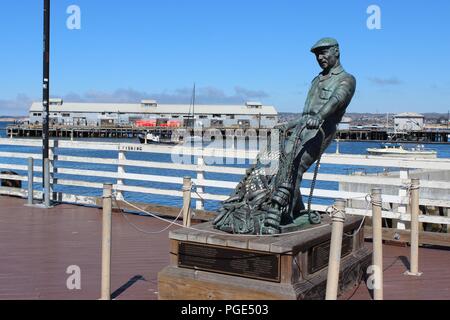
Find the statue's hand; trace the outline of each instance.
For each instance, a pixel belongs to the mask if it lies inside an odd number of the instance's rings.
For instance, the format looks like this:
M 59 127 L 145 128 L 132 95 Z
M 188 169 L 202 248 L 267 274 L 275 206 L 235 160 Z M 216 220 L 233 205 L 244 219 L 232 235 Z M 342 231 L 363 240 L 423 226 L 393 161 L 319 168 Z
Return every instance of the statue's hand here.
M 318 129 L 320 126 L 322 122 L 322 121 L 321 117 L 314 115 L 315 116 L 310 116 L 306 124 L 308 129 Z
M 284 124 L 279 124 L 275 126 L 274 125 L 274 129 L 280 130 L 281 132 L 285 132 L 291 129 L 289 123 L 282 123 Z

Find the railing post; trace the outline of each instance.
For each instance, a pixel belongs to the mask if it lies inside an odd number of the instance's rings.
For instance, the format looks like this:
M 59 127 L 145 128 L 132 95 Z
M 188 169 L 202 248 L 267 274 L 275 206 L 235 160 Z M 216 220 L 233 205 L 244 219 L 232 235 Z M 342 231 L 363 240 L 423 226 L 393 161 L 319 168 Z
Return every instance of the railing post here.
M 332 228 L 331 243 L 329 261 L 327 282 L 326 293 L 326 300 L 336 300 L 338 295 L 339 281 L 340 268 L 342 245 L 343 232 L 345 219 L 345 214 L 346 200 L 337 200 L 335 204 L 335 209 L 332 215 Z
M 33 192 L 34 172 L 34 160 L 33 158 L 29 158 L 28 161 L 28 205 L 32 206 L 34 197 Z
M 57 183 L 57 177 L 56 179 L 57 169 L 56 164 L 58 160 L 58 156 L 59 155 L 55 154 L 55 149 L 58 148 L 58 140 L 52 140 L 50 141 L 49 150 L 49 171 L 48 169 L 49 175 L 49 194 L 51 205 L 53 205 L 54 197 L 54 187 Z
M 401 170 L 399 174 L 400 175 L 400 179 L 404 182 L 405 185 L 409 183 L 409 175 L 408 171 L 404 170 Z M 399 190 L 399 196 L 400 200 L 408 198 L 407 189 L 404 187 L 400 187 Z M 400 230 L 406 230 L 406 223 L 400 220 L 396 220 L 396 228 Z M 398 212 L 404 214 L 408 213 L 407 212 L 407 205 L 403 204 L 399 204 L 397 211 Z
M 383 260 L 382 237 L 382 189 L 373 189 L 371 194 L 372 202 L 372 217 L 373 239 L 373 260 L 374 282 L 374 300 L 383 300 Z
M 103 191 L 103 204 L 102 227 L 102 269 L 101 292 L 101 300 L 111 300 L 111 237 L 112 222 L 111 224 L 112 216 L 112 184 L 105 184 Z
M 412 179 L 411 182 L 410 194 L 411 200 L 411 243 L 410 266 L 410 271 L 405 273 L 408 275 L 413 276 L 420 276 L 423 274 L 419 272 L 418 266 L 419 260 L 419 209 L 419 202 L 420 180 L 418 179 Z
M 44 205 L 47 209 L 48 208 L 51 206 L 50 199 L 50 160 L 48 159 L 44 159 L 44 178 L 43 176 L 44 182 Z
M 192 181 L 191 177 L 185 177 L 183 180 L 183 206 L 182 211 L 183 209 L 183 226 L 186 227 L 190 227 L 191 225 L 191 207 L 190 209 L 191 201 L 191 197 Z
M 119 160 L 118 167 L 118 174 L 117 185 L 119 188 L 124 185 L 123 175 L 125 174 L 125 167 L 123 163 L 126 159 L 125 151 L 121 150 L 119 150 L 118 157 L 118 162 Z M 121 190 L 117 190 L 117 200 L 121 201 L 124 200 L 123 193 Z
M 197 182 L 205 180 L 204 179 L 204 163 L 205 165 L 204 158 L 201 156 L 198 157 L 197 170 Z M 204 210 L 204 203 L 203 199 L 198 199 L 196 202 L 196 209 L 199 210 Z M 204 187 L 200 186 L 196 186 L 196 189 L 197 193 L 201 195 L 203 192 L 204 194 Z

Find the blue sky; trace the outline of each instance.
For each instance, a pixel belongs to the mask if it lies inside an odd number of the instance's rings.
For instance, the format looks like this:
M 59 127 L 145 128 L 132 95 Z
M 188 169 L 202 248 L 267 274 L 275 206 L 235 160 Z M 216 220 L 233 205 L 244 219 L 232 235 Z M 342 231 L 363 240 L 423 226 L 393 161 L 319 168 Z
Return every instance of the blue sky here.
M 415 1 L 399 0 L 305 1 L 291 0 L 129 0 L 52 0 L 51 96 L 71 101 L 137 102 L 144 98 L 152 98 L 164 103 L 189 103 L 193 84 L 197 83 L 197 103 L 240 103 L 250 99 L 273 105 L 280 111 L 301 112 L 311 79 L 320 71 L 309 49 L 315 41 L 324 36 L 331 36 L 340 40 L 343 66 L 358 79 L 358 89 L 354 100 L 349 108 L 350 112 L 447 112 L 450 108 L 450 59 L 450 0 Z M 0 33 L 3 48 L 0 52 L 1 69 L 3 80 L 0 89 L 0 115 L 25 115 L 31 101 L 41 99 L 42 65 L 42 1 L 16 0 L 2 3 L 0 15 Z M 366 25 L 368 5 L 380 5 L 382 30 L 369 30 Z M 81 8 L 81 30 L 66 29 L 67 7 L 74 4 Z

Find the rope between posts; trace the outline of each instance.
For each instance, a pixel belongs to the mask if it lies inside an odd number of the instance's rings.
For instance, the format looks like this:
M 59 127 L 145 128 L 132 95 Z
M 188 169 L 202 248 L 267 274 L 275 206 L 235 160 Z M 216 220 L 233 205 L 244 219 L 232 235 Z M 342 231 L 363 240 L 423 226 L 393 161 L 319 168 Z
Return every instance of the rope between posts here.
M 127 217 L 122 210 L 119 205 L 116 196 L 115 192 L 112 197 L 124 217 L 131 226 L 138 231 L 148 234 L 158 234 L 167 231 L 171 226 L 175 225 L 185 229 L 191 230 L 199 232 L 213 234 L 222 236 L 226 234 L 207 230 L 201 230 L 191 227 L 187 227 L 181 224 L 177 223 L 183 211 L 181 208 L 179 215 L 172 221 L 162 218 L 157 215 L 147 211 L 123 199 L 121 201 L 141 212 L 148 216 L 150 216 L 169 224 L 166 228 L 157 232 L 150 232 L 143 230 L 131 222 Z M 227 236 L 238 237 L 256 238 L 267 237 L 277 237 L 289 235 L 299 234 L 304 232 L 318 229 L 326 227 L 332 224 L 326 224 L 321 226 L 316 227 L 292 232 L 275 235 L 245 235 L 227 234 Z M 325 212 L 332 218 L 339 210 L 333 206 L 329 206 Z M 370 204 L 371 203 L 368 199 L 370 196 L 370 194 L 364 196 L 356 197 L 347 200 L 358 199 L 365 199 L 368 204 L 366 210 L 366 214 L 368 213 Z M 365 222 L 366 216 L 364 216 L 360 226 L 353 234 L 353 236 L 360 232 Z M 334 214 L 332 214 L 328 211 L 333 208 Z M 344 236 L 350 237 L 348 234 Z
M 182 211 L 181 209 L 180 214 L 176 220 L 172 221 L 162 218 L 141 208 L 140 208 L 133 204 L 123 199 L 121 201 L 147 215 L 158 219 L 167 223 L 170 223 L 168 227 L 162 231 L 157 232 L 160 233 L 167 230 L 172 226 L 175 225 L 185 229 L 205 233 L 223 236 L 225 235 L 234 237 L 261 238 L 274 237 L 278 237 L 303 233 L 307 231 L 315 230 L 323 228 L 330 226 L 330 224 L 327 224 L 313 228 L 286 233 L 275 235 L 244 235 L 228 234 L 217 232 L 206 230 L 202 230 L 191 227 L 186 227 L 181 224 L 177 223 L 177 221 L 181 215 Z M 113 197 L 117 205 L 115 193 Z M 144 232 L 149 233 L 151 232 Z
M 365 199 L 367 204 L 366 211 L 360 225 L 356 231 L 351 235 L 344 234 L 344 236 L 349 237 L 353 237 L 359 233 L 364 225 L 368 214 L 371 202 L 369 199 L 372 195 L 368 194 L 363 197 L 357 197 L 346 200 L 359 199 Z M 332 218 L 338 213 L 343 213 L 345 216 L 345 209 L 343 210 L 339 209 L 334 205 L 329 207 L 324 211 Z
M 201 201 L 206 201 L 206 199 L 204 199 L 197 191 L 195 187 L 194 191 L 191 187 L 191 191 L 192 191 L 199 197 Z M 192 186 L 199 187 L 199 185 L 198 185 L 194 182 L 192 180 Z
M 182 214 L 183 210 L 181 209 L 179 214 L 178 215 L 173 221 L 169 221 L 156 216 L 155 217 L 165 222 L 169 223 L 168 226 L 163 229 L 159 231 L 147 231 L 142 229 L 129 220 L 127 216 L 124 212 L 125 211 L 121 209 L 116 197 L 115 193 L 112 198 L 113 198 L 115 203 L 119 209 L 122 215 L 130 226 L 131 226 L 136 230 L 143 233 L 148 234 L 158 234 L 162 233 L 166 231 L 178 221 Z M 130 205 L 148 215 L 146 212 L 139 208 L 129 203 L 124 200 L 121 200 L 129 205 Z
M 366 208 L 366 212 L 358 229 L 354 232 L 352 236 L 354 236 L 358 234 L 361 230 L 365 223 L 365 221 L 369 212 L 369 208 L 370 208 L 371 201 L 369 201 L 369 198 L 371 198 L 371 195 L 369 194 L 367 194 L 365 198 L 367 204 Z M 347 236 L 346 234 L 345 236 Z

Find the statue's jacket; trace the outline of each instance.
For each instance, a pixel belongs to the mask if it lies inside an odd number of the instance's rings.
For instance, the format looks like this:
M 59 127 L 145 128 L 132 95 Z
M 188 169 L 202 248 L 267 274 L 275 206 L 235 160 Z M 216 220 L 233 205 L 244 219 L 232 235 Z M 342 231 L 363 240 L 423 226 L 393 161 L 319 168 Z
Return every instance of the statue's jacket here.
M 337 100 L 339 104 L 337 111 L 324 120 L 332 121 L 337 124 L 341 121 L 350 102 L 355 92 L 356 86 L 356 81 L 354 77 L 345 71 L 341 64 L 330 71 L 328 75 L 324 76 L 321 74 L 314 78 L 305 103 L 304 114 L 315 114 L 320 111 L 323 106 L 334 96 Z
M 320 150 L 319 145 L 322 145 L 323 149 L 329 146 L 334 137 L 338 125 L 341 121 L 352 99 L 356 89 L 356 79 L 350 74 L 345 71 L 341 64 L 334 68 L 325 76 L 321 74 L 314 78 L 306 100 L 301 124 L 304 125 L 308 116 L 315 115 L 320 112 L 329 101 L 334 97 L 337 104 L 335 111 L 325 117 L 322 127 L 325 137 L 322 137 L 317 130 L 307 130 L 302 133 L 301 140 L 305 142 L 306 152 L 310 155 L 309 159 L 304 159 L 306 167 L 310 166 L 320 155 Z

